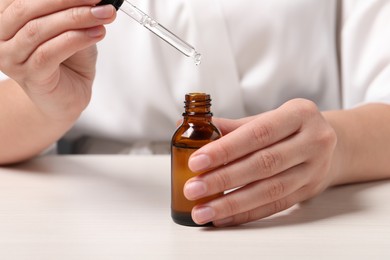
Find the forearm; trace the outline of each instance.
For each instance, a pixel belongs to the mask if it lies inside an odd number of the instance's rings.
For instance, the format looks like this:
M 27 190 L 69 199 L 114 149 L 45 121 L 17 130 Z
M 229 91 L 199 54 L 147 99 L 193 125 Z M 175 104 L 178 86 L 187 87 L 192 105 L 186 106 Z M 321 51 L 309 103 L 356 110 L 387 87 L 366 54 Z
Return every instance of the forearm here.
M 336 185 L 348 183 L 376 180 L 390 178 L 390 162 L 389 158 L 390 152 L 390 105 L 382 104 L 368 104 L 351 110 L 323 112 L 324 116 L 334 128 L 338 137 L 338 141 L 334 155 L 331 172 L 332 170 L 334 175 L 331 185 Z
M 29 98 L 21 88 L 12 80 L 5 81 L 0 81 L 0 165 L 18 162 L 28 159 L 38 154 L 48 147 L 61 137 L 69 128 L 73 122 L 61 122 L 51 120 L 42 113 Z

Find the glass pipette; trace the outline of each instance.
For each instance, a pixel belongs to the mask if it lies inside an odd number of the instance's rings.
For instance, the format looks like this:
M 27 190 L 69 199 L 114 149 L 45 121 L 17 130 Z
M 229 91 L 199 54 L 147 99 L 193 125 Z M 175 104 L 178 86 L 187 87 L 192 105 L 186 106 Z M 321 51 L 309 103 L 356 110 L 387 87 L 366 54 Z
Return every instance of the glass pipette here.
M 112 4 L 117 10 L 119 9 L 121 10 L 140 24 L 147 28 L 156 35 L 168 43 L 182 53 L 188 57 L 193 58 L 196 65 L 199 65 L 201 61 L 201 54 L 196 51 L 195 48 L 180 38 L 160 24 L 146 14 L 135 6 L 126 0 L 104 0 L 99 3 L 99 5 Z

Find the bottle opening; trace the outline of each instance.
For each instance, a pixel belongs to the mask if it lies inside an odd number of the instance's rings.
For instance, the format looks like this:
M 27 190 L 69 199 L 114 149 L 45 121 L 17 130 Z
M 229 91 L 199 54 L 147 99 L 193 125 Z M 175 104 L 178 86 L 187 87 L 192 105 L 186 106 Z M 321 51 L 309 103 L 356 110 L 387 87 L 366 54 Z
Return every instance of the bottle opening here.
M 186 94 L 185 99 L 185 114 L 190 115 L 198 115 L 196 114 L 203 115 L 212 115 L 210 111 L 211 103 L 211 99 L 209 94 L 198 92 L 193 92 L 195 93 L 190 93 Z

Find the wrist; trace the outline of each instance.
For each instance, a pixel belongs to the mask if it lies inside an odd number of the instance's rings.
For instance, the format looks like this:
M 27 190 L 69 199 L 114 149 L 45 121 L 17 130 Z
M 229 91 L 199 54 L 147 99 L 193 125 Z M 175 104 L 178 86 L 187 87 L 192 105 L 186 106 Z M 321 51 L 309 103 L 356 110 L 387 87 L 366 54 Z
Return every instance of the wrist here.
M 350 161 L 349 157 L 350 153 L 347 148 L 345 134 L 345 128 L 341 127 L 339 123 L 340 113 L 343 111 L 329 111 L 323 113 L 324 117 L 334 130 L 336 134 L 337 138 L 336 145 L 334 149 L 328 174 L 329 178 L 328 179 L 328 186 L 333 186 L 347 183 L 348 181 L 345 176 L 348 171 L 348 165 L 350 165 Z

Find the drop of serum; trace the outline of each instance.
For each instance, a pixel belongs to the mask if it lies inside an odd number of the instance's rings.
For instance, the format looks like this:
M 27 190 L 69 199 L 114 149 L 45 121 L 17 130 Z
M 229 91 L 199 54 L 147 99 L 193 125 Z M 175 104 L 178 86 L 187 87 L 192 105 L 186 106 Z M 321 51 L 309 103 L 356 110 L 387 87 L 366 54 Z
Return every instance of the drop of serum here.
M 200 53 L 195 53 L 194 58 L 194 62 L 196 66 L 199 66 L 201 64 L 201 60 L 202 56 Z

